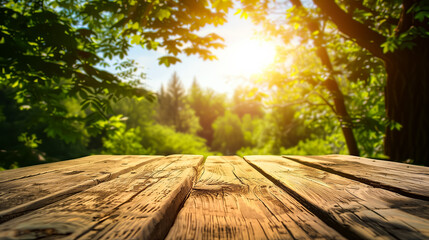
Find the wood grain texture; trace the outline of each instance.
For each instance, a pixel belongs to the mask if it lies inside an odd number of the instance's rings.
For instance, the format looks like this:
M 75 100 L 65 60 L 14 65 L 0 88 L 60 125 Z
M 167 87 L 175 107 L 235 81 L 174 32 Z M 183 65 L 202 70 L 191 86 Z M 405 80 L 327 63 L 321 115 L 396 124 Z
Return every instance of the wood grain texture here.
M 337 225 L 336 229 L 345 235 L 351 236 L 350 239 L 429 239 L 429 205 L 427 201 L 410 198 L 383 189 L 377 188 L 311 167 L 277 156 L 246 156 L 245 159 L 252 165 L 266 176 L 279 185 L 323 219 L 335 221 Z
M 397 192 L 406 196 L 425 200 L 429 200 L 429 168 L 425 167 L 399 163 L 388 161 L 383 161 L 370 159 L 359 157 L 343 155 L 327 155 L 325 156 L 283 156 L 285 157 L 313 167 L 314 167 L 355 180 L 378 187 Z
M 11 239 L 139 239 L 162 239 L 168 232 L 183 201 L 191 189 L 203 160 L 202 156 L 189 156 L 175 155 L 151 161 L 131 171 L 118 176 L 110 181 L 101 183 L 96 186 L 7 222 L 0 225 L 0 238 Z
M 42 164 L 14 169 L 4 171 L 0 172 L 0 183 L 12 181 L 23 178 L 32 177 L 32 176 L 41 175 L 57 170 L 64 168 L 71 168 L 81 164 L 92 163 L 105 159 L 115 157 L 111 155 L 93 155 L 71 160 L 62 161 L 51 163 Z
M 48 165 L 47 169 L 40 165 L 34 167 L 34 169 L 28 168 L 19 172 L 23 175 L 18 175 L 9 181 L 5 180 L 0 184 L 0 223 L 30 211 L 47 205 L 71 195 L 89 188 L 102 182 L 107 181 L 132 170 L 146 163 L 161 158 L 158 156 L 133 156 L 122 155 L 120 156 L 105 156 L 91 157 L 89 159 L 81 159 L 77 161 L 66 161 L 59 164 L 57 170 L 54 165 Z M 10 175 L 9 171 L 0 172 L 0 175 Z M 38 172 L 42 174 L 35 174 Z
M 240 157 L 208 157 L 205 163 L 203 173 L 180 212 L 166 239 L 344 239 L 339 234 L 321 221 L 294 199 L 255 170 Z

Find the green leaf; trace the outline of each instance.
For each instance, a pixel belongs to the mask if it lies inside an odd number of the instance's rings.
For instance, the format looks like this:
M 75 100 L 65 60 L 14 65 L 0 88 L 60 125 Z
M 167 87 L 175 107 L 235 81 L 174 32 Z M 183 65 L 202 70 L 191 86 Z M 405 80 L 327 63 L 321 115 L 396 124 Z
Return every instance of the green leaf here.
M 425 18 L 429 18 L 429 11 L 421 11 L 417 13 L 414 18 L 421 22 L 423 22 Z
M 171 12 L 169 10 L 165 9 L 160 9 L 157 13 L 157 18 L 161 21 L 165 20 L 163 19 L 167 19 L 171 16 Z
M 158 57 L 159 65 L 164 65 L 168 67 L 172 64 L 177 64 L 175 63 L 180 62 L 182 61 L 178 58 L 173 56 L 164 56 L 159 58 Z
M 136 23 L 132 24 L 131 29 L 138 30 L 139 28 L 139 23 L 138 22 L 134 22 Z
M 141 36 L 139 35 L 134 35 L 131 39 L 131 44 L 140 44 Z
M 385 43 L 381 44 L 381 46 L 383 49 L 383 53 L 394 52 L 398 47 L 395 43 L 394 41 L 390 40 L 386 41 Z

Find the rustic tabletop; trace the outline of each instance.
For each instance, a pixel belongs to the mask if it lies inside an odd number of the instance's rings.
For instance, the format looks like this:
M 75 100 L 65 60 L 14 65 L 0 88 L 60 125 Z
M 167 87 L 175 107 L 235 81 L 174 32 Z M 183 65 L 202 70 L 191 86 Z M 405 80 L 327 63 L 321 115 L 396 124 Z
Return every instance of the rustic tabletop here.
M 232 156 L 211 156 L 204 161 L 203 156 L 189 155 L 153 156 L 118 155 L 96 155 L 78 159 L 34 166 L 0 172 L 0 239 L 205 239 L 429 239 L 429 167 L 424 167 L 343 155 L 307 156 L 247 156 L 243 158 Z

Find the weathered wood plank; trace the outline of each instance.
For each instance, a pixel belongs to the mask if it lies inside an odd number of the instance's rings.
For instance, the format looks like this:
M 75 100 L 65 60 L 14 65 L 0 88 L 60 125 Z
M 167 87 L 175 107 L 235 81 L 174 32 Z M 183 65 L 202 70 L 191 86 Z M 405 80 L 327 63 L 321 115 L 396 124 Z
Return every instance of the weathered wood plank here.
M 151 161 L 132 171 L 121 175 L 111 181 L 105 182 L 79 193 L 9 221 L 0 225 L 0 238 L 23 239 L 49 239 L 65 237 L 69 239 L 162 239 L 167 233 L 175 218 L 180 206 L 191 189 L 203 159 L 202 156 L 189 156 L 175 155 Z
M 91 163 L 105 159 L 115 157 L 111 155 L 91 155 L 93 156 L 88 156 L 76 159 L 56 162 L 52 163 L 41 164 L 27 167 L 23 167 L 0 172 L 0 183 L 12 181 L 19 179 L 38 175 L 42 175 L 50 172 L 64 168 L 68 168 L 76 166 L 80 164 Z M 115 156 L 117 158 L 121 158 L 124 156 Z
M 371 185 L 375 187 L 379 187 L 402 194 L 406 196 L 425 200 L 429 200 L 429 168 L 386 161 L 375 160 L 359 157 L 343 155 L 329 155 L 325 156 L 283 156 L 309 166 L 318 168 L 345 177 Z
M 180 212 L 166 239 L 344 239 L 337 232 L 325 224 L 294 199 L 255 170 L 240 157 L 208 157 L 205 163 L 203 173 Z
M 89 188 L 102 182 L 107 181 L 136 168 L 150 161 L 155 161 L 160 156 L 111 156 L 95 157 L 96 161 L 91 161 L 83 160 L 83 162 L 77 161 L 79 164 L 75 166 L 76 161 L 68 161 L 62 162 L 56 170 L 54 165 L 47 166 L 50 168 L 43 174 L 32 174 L 31 172 L 35 173 L 42 169 L 40 165 L 34 167 L 34 171 L 27 168 L 22 177 L 0 183 L 0 223 L 34 209 L 42 207 L 71 195 Z M 7 170 L 4 174 L 9 174 Z M 2 171 L 0 175 L 4 175 Z
M 369 165 L 378 166 L 383 168 L 395 170 L 409 173 L 424 174 L 429 174 L 429 170 L 428 167 L 424 166 L 413 165 L 396 162 L 392 161 L 378 160 L 360 157 L 348 155 L 344 155 L 334 154 L 333 155 L 311 156 L 312 157 L 323 159 L 334 159 L 350 161 L 354 161 L 367 164 Z
M 248 156 L 244 158 L 253 166 L 296 198 L 319 216 L 326 221 L 334 221 L 337 225 L 335 229 L 352 239 L 429 239 L 429 202 L 406 197 L 390 191 L 374 187 L 314 168 L 277 156 Z

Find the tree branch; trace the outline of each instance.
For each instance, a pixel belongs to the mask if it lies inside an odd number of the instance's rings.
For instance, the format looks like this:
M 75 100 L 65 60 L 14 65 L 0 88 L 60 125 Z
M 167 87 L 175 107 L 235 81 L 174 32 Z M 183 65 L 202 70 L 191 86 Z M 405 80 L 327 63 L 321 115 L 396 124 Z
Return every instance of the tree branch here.
M 386 41 L 386 37 L 372 30 L 365 25 L 355 20 L 337 5 L 334 0 L 314 0 L 314 2 L 322 11 L 325 14 L 336 24 L 339 30 L 344 33 L 351 37 L 356 39 L 356 41 L 361 47 L 365 48 L 369 51 L 375 56 L 380 58 L 385 59 L 386 57 L 382 50 L 381 45 L 383 43 Z
M 327 105 L 332 110 L 334 114 L 338 116 L 338 114 L 334 106 L 330 103 L 329 102 L 325 97 L 318 92 L 317 91 L 313 91 L 313 93 L 321 98 L 325 103 L 325 105 Z
M 406 31 L 412 26 L 414 17 L 412 13 L 408 13 L 408 10 L 411 8 L 415 1 L 411 0 L 403 0 L 402 9 L 400 19 L 397 27 L 395 30 L 397 34 L 398 35 Z
M 353 9 L 359 9 L 370 13 L 374 16 L 376 16 L 380 14 L 376 11 L 368 7 L 364 6 L 362 1 L 360 0 L 352 0 L 348 2 Z M 397 25 L 399 21 L 399 19 L 390 16 L 384 19 L 388 22 L 386 23 L 388 23 L 392 25 Z M 352 11 L 348 14 L 352 16 L 353 12 Z

